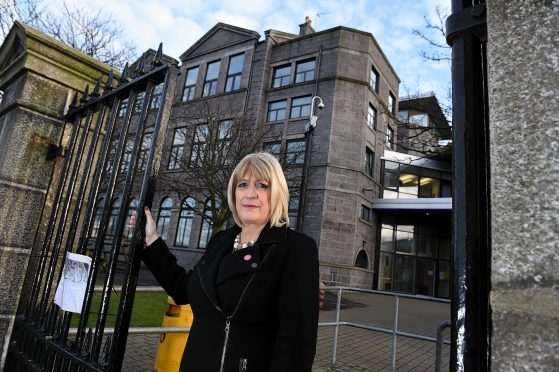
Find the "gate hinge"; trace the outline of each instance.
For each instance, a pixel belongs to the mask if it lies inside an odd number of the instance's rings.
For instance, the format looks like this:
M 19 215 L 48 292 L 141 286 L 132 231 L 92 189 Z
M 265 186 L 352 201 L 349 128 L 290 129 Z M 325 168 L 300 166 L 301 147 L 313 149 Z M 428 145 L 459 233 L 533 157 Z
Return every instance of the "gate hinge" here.
M 46 154 L 46 159 L 48 160 L 52 160 L 56 158 L 57 157 L 65 157 L 65 149 L 63 146 L 52 144 L 48 144 Z
M 446 20 L 446 40 L 448 45 L 452 46 L 454 37 L 459 33 L 467 31 L 472 31 L 478 33 L 480 38 L 485 39 L 486 37 L 486 3 L 484 2 L 468 8 L 463 9 L 450 15 Z

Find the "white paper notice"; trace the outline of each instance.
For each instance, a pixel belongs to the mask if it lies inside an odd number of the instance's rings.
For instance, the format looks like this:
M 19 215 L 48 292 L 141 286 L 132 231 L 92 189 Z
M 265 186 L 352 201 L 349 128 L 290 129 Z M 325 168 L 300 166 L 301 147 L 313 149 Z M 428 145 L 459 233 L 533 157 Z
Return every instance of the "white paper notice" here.
M 68 252 L 64 267 L 63 274 L 58 285 L 55 296 L 54 303 L 58 305 L 62 310 L 77 313 L 81 313 L 86 290 L 89 273 L 91 266 L 92 259 L 88 256 Z

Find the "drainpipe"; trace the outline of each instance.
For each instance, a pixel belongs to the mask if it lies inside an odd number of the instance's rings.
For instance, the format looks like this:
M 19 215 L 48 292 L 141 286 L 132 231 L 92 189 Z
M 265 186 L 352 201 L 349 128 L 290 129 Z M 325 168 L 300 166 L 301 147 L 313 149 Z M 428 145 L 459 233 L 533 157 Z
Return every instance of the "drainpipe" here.
M 489 305 L 490 275 L 490 256 L 489 143 L 489 123 L 487 93 L 486 28 L 486 11 L 485 2 L 473 0 L 452 0 L 452 13 L 446 21 L 447 42 L 452 47 L 453 121 L 453 248 L 452 253 L 453 271 L 451 313 L 451 371 L 484 371 L 490 369 L 490 310 Z

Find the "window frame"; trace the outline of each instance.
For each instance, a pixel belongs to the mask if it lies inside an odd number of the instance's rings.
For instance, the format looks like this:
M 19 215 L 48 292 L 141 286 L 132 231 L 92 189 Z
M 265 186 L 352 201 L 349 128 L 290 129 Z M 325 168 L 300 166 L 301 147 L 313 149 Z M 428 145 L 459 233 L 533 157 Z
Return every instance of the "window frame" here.
M 272 88 L 279 88 L 290 85 L 291 77 L 292 64 L 285 64 L 278 66 L 274 67 L 273 71 L 272 80 Z M 288 70 L 286 75 L 277 76 L 278 71 L 285 69 L 287 69 Z M 278 80 L 279 78 L 279 85 L 275 85 Z
M 312 104 L 312 95 L 306 95 L 304 96 L 295 97 L 291 98 L 290 115 L 289 119 L 298 119 L 303 118 L 310 117 L 310 112 Z M 305 101 L 303 104 L 297 103 L 295 102 L 302 100 L 307 100 L 308 98 L 308 102 Z M 294 110 L 298 110 L 297 116 L 294 115 Z M 307 108 L 308 110 L 308 115 L 307 112 Z
M 289 165 L 302 165 L 305 163 L 306 151 L 306 143 L 305 139 L 292 139 L 286 141 L 285 157 L 284 164 Z M 298 143 L 302 144 L 302 151 L 295 152 L 290 150 L 290 144 Z M 290 160 L 291 154 L 295 154 L 293 163 Z M 298 155 L 296 154 L 302 154 L 302 157 Z
M 370 72 L 371 74 L 369 82 L 374 91 L 378 93 L 379 91 L 379 85 L 380 75 L 374 66 L 375 65 L 371 65 L 371 70 Z
M 174 245 L 178 247 L 185 248 L 189 248 L 190 241 L 195 213 L 194 211 L 196 207 L 196 201 L 193 197 L 189 196 L 184 199 L 181 204 L 175 237 Z M 191 204 L 187 202 L 190 200 L 194 203 Z M 188 231 L 188 235 L 186 235 L 186 231 Z M 182 225 L 184 220 L 184 226 Z M 188 229 L 185 227 L 188 226 Z
M 367 117 L 367 124 L 369 128 L 373 130 L 376 129 L 377 125 L 377 119 L 378 113 L 376 109 L 371 102 L 368 106 Z
M 270 123 L 274 122 L 283 121 L 286 119 L 287 103 L 287 99 L 280 99 L 282 100 L 277 100 L 268 102 L 268 105 L 266 119 L 266 123 Z M 272 109 L 272 105 L 274 104 L 278 104 L 280 103 L 284 103 L 284 107 L 277 109 Z M 270 114 L 271 112 L 275 112 L 275 116 L 274 120 L 270 120 Z M 279 112 L 283 112 L 283 117 L 278 119 L 278 114 Z
M 301 84 L 306 82 L 315 80 L 316 62 L 316 58 L 315 57 L 311 58 L 310 58 L 299 61 L 296 62 L 295 68 L 295 72 L 294 83 L 297 84 Z M 298 69 L 302 66 L 306 64 L 310 64 L 312 61 L 312 69 L 305 70 L 301 71 Z M 312 72 L 312 76 L 311 77 L 307 77 L 307 75 L 311 72 Z M 302 80 L 299 80 L 299 76 L 302 74 L 303 78 Z
M 183 88 L 182 98 L 182 102 L 187 102 L 192 100 L 195 98 L 195 94 L 198 77 L 200 68 L 200 66 L 194 66 L 187 69 L 185 75 L 185 82 Z M 194 82 L 189 85 L 189 74 L 194 70 L 196 70 L 193 78 Z
M 180 159 L 184 157 L 185 150 L 188 136 L 188 127 L 184 126 L 175 128 L 173 134 L 173 139 L 171 145 L 169 156 L 169 160 L 167 168 L 169 170 L 173 170 L 180 169 Z M 177 140 L 177 135 L 180 131 L 183 140 L 181 144 Z
M 367 146 L 366 145 L 365 158 L 365 174 L 370 177 L 374 177 L 374 151 L 372 150 Z
M 173 203 L 173 199 L 168 196 L 164 196 L 161 200 L 159 206 L 158 215 L 156 223 L 156 229 L 158 234 L 161 239 L 165 241 L 168 237 L 169 229 L 170 223 L 171 225 Z M 168 207 L 163 205 L 169 200 L 170 205 Z M 162 226 L 160 229 L 160 221 L 164 221 Z M 166 212 L 164 216 L 162 216 L 162 211 Z
M 245 53 L 243 52 L 229 57 L 229 62 L 227 75 L 226 79 L 225 90 L 226 93 L 235 91 L 240 90 L 242 75 L 244 64 Z M 242 56 L 242 59 L 240 71 L 231 73 L 231 68 L 233 59 Z M 230 87 L 230 81 L 232 82 Z
M 221 64 L 221 60 L 215 60 L 207 63 L 206 72 L 204 80 L 204 84 L 203 88 L 202 97 L 208 97 L 213 96 L 217 94 L 217 86 Z M 210 71 L 212 65 L 217 65 L 217 72 L 215 77 L 209 78 L 208 75 Z

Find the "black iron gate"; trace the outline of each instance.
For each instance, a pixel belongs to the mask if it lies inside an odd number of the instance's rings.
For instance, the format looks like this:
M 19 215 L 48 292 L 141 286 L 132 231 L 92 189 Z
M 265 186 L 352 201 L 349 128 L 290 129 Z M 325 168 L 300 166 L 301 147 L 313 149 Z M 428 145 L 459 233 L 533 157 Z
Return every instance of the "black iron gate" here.
M 121 369 L 140 265 L 140 252 L 143 247 L 143 228 L 137 229 L 133 236 L 126 237 L 124 233 L 133 187 L 139 192 L 136 214 L 142 215 L 142 205 L 151 206 L 178 70 L 174 64 L 163 64 L 162 45 L 147 69 L 145 55 L 130 72 L 125 68 L 115 88 L 113 76 L 109 76 L 102 89 L 100 80 L 90 94 L 87 87 L 78 103 L 77 94 L 64 120 L 67 124 L 63 137 L 69 136 L 59 182 L 43 242 L 38 242 L 41 248 L 35 272 L 27 274 L 33 276 L 31 293 L 25 300 L 24 313 L 18 317 L 12 335 L 6 367 L 9 371 L 39 370 L 45 371 L 117 371 Z M 92 259 L 84 300 L 76 336 L 69 336 L 72 313 L 60 309 L 53 301 L 53 294 L 62 275 L 67 252 L 92 255 Z M 119 304 L 113 334 L 106 335 L 105 326 L 119 257 L 127 237 L 129 249 L 125 265 Z M 99 309 L 91 309 L 94 288 L 102 265 L 104 274 L 104 283 Z M 118 196 L 121 201 L 118 215 L 111 211 L 111 201 Z M 97 315 L 95 328 L 87 329 L 88 317 Z M 107 227 L 113 232 L 112 240 L 107 237 Z M 145 135 L 146 129 L 153 130 L 152 135 Z M 147 146 L 141 147 L 151 138 Z

